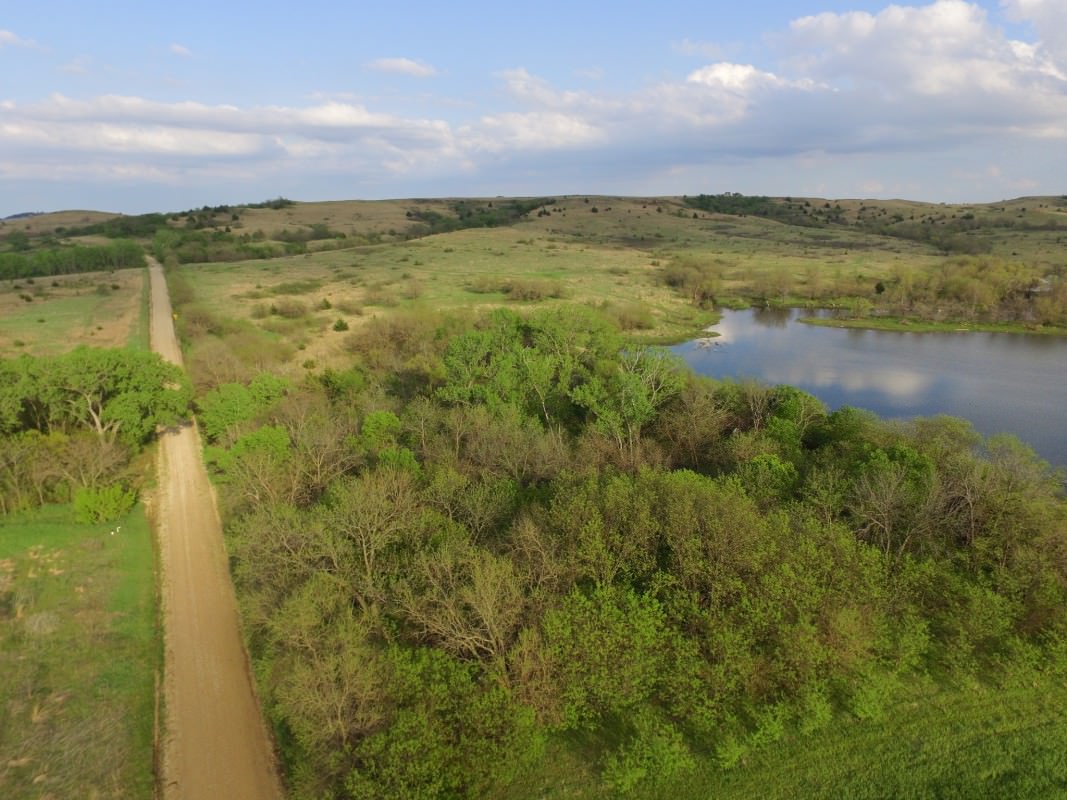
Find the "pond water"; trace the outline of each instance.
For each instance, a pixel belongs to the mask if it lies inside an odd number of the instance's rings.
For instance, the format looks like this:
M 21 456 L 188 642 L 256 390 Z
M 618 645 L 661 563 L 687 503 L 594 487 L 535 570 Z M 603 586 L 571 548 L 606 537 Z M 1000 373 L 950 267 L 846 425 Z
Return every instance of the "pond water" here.
M 789 309 L 753 309 L 723 312 L 722 321 L 712 329 L 721 335 L 713 340 L 697 340 L 673 348 L 696 372 L 718 378 L 754 378 L 770 384 L 791 384 L 818 397 L 832 409 L 847 405 L 868 409 L 885 418 L 945 414 L 967 418 L 981 434 L 1012 433 L 1053 464 L 1067 467 L 1067 340 L 1058 337 L 996 333 L 905 333 L 817 327 L 795 321 L 812 312 Z

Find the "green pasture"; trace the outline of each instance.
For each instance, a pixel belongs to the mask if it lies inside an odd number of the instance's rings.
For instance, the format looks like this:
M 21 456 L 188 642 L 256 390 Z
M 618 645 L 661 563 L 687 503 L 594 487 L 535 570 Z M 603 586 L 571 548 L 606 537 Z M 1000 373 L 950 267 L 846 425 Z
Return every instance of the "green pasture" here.
M 153 542 L 144 510 L 140 505 L 116 524 L 76 525 L 70 506 L 47 506 L 34 512 L 0 517 L 0 797 L 9 798 L 153 797 L 154 682 L 162 658 L 157 620 Z
M 34 355 L 51 355 L 63 352 L 78 344 L 114 347 L 128 344 L 148 348 L 147 282 L 145 270 L 124 270 L 117 273 L 38 278 L 34 282 L 4 283 L 0 290 L 0 355 L 11 357 L 24 352 Z

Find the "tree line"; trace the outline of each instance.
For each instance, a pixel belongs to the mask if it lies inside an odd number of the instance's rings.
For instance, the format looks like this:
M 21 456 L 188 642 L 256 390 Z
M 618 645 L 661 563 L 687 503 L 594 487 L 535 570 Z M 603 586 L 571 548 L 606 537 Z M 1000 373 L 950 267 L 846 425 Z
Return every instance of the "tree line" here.
M 296 797 L 502 797 L 560 746 L 583 752 L 604 791 L 637 792 L 683 780 L 699 758 L 730 766 L 764 743 L 832 725 L 836 714 L 878 717 L 900 687 L 920 676 L 956 683 L 1020 669 L 1062 670 L 1067 652 L 1067 519 L 1060 477 L 1013 438 L 980 439 L 966 422 L 946 417 L 891 424 L 852 408 L 829 413 L 817 399 L 794 388 L 714 381 L 694 375 L 665 351 L 629 345 L 595 313 L 567 309 L 529 315 L 497 311 L 472 326 L 449 321 L 435 333 L 402 318 L 368 322 L 351 369 L 323 372 L 296 383 L 271 377 L 213 386 L 197 402 L 220 492 L 239 600 L 261 693 Z
M 117 239 L 105 245 L 75 245 L 43 249 L 25 253 L 13 252 L 0 253 L 0 279 L 12 280 L 16 279 L 140 267 L 145 265 L 144 249 L 137 242 L 125 239 Z

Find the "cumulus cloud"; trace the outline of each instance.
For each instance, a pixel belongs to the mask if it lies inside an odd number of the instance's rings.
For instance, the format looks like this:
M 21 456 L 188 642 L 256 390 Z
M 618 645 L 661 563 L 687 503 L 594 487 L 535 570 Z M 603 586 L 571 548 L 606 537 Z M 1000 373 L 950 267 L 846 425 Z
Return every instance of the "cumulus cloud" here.
M 1065 8 L 1061 0 L 1002 0 L 1001 4 L 1015 20 L 1031 22 L 1040 39 L 1040 45 L 1058 58 L 1061 64 L 1067 60 L 1067 27 L 1064 23 Z
M 484 116 L 476 124 L 461 127 L 458 132 L 463 147 L 469 151 L 502 152 L 521 152 L 580 148 L 605 141 L 605 132 L 579 116 L 549 111 L 539 111 L 526 113 L 506 113 Z
M 303 107 L 209 105 L 192 102 L 162 103 L 132 96 L 104 96 L 84 101 L 56 95 L 31 106 L 8 103 L 0 120 L 0 149 L 8 158 L 3 173 L 24 175 L 39 167 L 41 179 L 54 179 L 56 164 L 78 160 L 78 174 L 125 180 L 138 169 L 149 180 L 210 173 L 215 179 L 230 170 L 244 178 L 259 177 L 265 172 L 299 165 L 335 173 L 389 174 L 420 168 L 431 170 L 457 156 L 448 124 L 431 119 L 412 119 L 372 112 L 359 105 L 331 101 Z
M 370 68 L 378 72 L 395 73 L 417 78 L 425 78 L 434 77 L 437 73 L 433 66 L 407 58 L 400 57 L 396 58 L 380 58 L 369 63 Z
M 865 12 L 827 13 L 795 19 L 782 43 L 792 54 L 792 65 L 809 76 L 877 89 L 890 96 L 942 96 L 985 92 L 1004 94 L 1023 89 L 1062 91 L 1063 72 L 1040 47 L 1006 39 L 1000 30 L 989 22 L 986 10 L 965 0 L 937 0 L 928 6 L 908 7 L 893 5 L 874 15 Z
M 553 83 L 522 66 L 495 74 L 505 98 L 492 107 L 455 104 L 447 121 L 419 113 L 387 113 L 352 96 L 315 96 L 305 105 L 242 105 L 168 102 L 121 94 L 75 99 L 58 93 L 33 104 L 5 105 L 0 120 L 0 150 L 6 160 L 0 174 L 24 173 L 73 155 L 87 174 L 114 175 L 144 174 L 146 180 L 181 180 L 193 175 L 231 175 L 236 181 L 277 171 L 356 176 L 384 183 L 397 174 L 422 179 L 452 175 L 545 174 L 574 185 L 614 171 L 632 186 L 682 187 L 728 169 L 781 181 L 780 191 L 799 192 L 775 167 L 804 173 L 804 164 L 816 157 L 820 176 L 839 170 L 853 190 L 871 194 L 898 191 L 905 179 L 875 168 L 887 159 L 915 159 L 931 165 L 942 155 L 977 154 L 979 178 L 988 186 L 1009 187 L 1033 172 L 1016 170 L 993 176 L 983 170 L 997 152 L 1040 145 L 1054 151 L 1067 137 L 1067 60 L 1054 45 L 1060 30 L 1048 0 L 1003 0 L 1006 11 L 1032 21 L 1041 38 L 1031 41 L 1010 40 L 976 2 L 936 0 L 922 6 L 888 6 L 879 12 L 826 13 L 799 18 L 767 43 L 773 57 L 766 63 L 735 63 L 693 42 L 685 46 L 694 54 L 715 54 L 683 76 L 648 83 L 630 91 L 614 91 L 584 82 L 581 90 Z M 420 77 L 436 75 L 433 67 L 403 57 L 369 63 L 376 70 Z M 973 181 L 956 173 L 958 161 L 942 171 L 945 180 Z

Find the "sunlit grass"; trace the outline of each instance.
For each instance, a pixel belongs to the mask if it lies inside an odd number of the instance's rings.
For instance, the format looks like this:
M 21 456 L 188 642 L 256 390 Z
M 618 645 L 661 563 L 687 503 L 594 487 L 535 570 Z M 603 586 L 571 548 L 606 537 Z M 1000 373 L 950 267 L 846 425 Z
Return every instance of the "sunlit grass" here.
M 143 509 L 139 506 L 117 524 L 75 525 L 69 506 L 50 506 L 35 512 L 0 518 L 0 720 L 0 796 L 6 798 L 73 797 L 151 797 L 153 789 L 153 749 L 155 678 L 161 654 L 158 642 L 152 538 Z

